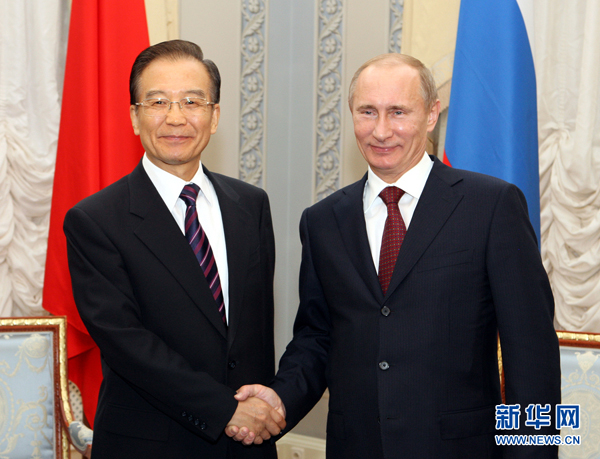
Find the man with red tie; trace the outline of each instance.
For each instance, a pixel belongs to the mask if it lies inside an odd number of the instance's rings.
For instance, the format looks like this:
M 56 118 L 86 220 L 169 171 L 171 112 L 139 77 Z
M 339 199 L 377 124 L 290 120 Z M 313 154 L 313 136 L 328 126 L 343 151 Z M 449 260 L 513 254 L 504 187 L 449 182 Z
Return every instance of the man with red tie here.
M 103 379 L 94 427 L 93 458 L 153 458 L 276 459 L 276 447 L 269 442 L 249 448 L 233 441 L 222 432 L 228 424 L 251 426 L 259 443 L 280 432 L 285 425 L 282 415 L 257 397 L 239 402 L 233 398 L 237 387 L 252 382 L 270 383 L 274 375 L 273 300 L 274 240 L 268 197 L 264 191 L 240 181 L 210 172 L 201 165 L 201 154 L 219 125 L 220 76 L 215 63 L 204 58 L 201 49 L 193 43 L 176 40 L 153 45 L 142 52 L 133 64 L 130 81 L 132 127 L 146 150 L 138 166 L 127 176 L 76 205 L 66 216 L 64 228 L 68 243 L 68 256 L 76 304 L 89 333 L 99 346 L 102 356 Z M 108 111 L 122 108 L 112 106 L 110 101 L 99 101 Z
M 558 344 L 553 325 L 554 300 L 521 191 L 513 185 L 491 177 L 448 167 L 425 152 L 427 137 L 437 123 L 440 105 L 431 73 L 416 58 L 389 53 L 368 61 L 356 72 L 350 86 L 349 101 L 358 146 L 369 167 L 363 178 L 305 210 L 301 219 L 302 261 L 300 276 L 300 303 L 294 327 L 294 336 L 282 358 L 272 390 L 257 385 L 241 388 L 236 398 L 256 395 L 286 409 L 288 431 L 311 409 L 328 387 L 327 459 L 367 458 L 372 459 L 422 459 L 557 458 L 556 446 L 498 447 L 495 443 L 495 406 L 502 404 L 497 359 L 497 338 L 500 334 L 506 381 L 506 404 L 520 404 L 522 411 L 530 404 L 560 404 L 560 376 Z M 553 426 L 538 430 L 525 428 L 522 418 L 519 434 L 557 434 Z M 247 429 L 229 429 L 228 434 L 247 443 L 252 436 Z

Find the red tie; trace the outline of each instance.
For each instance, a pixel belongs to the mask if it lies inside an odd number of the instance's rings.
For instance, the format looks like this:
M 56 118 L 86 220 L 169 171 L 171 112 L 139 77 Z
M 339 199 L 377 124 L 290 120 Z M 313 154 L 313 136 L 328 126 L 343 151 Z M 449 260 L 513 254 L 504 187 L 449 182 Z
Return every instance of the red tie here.
M 379 195 L 386 205 L 388 214 L 385 224 L 384 229 L 380 254 L 379 269 L 378 276 L 384 295 L 386 294 L 394 269 L 400 248 L 406 232 L 406 227 L 398 207 L 398 203 L 404 191 L 394 186 L 391 186 L 384 189 Z

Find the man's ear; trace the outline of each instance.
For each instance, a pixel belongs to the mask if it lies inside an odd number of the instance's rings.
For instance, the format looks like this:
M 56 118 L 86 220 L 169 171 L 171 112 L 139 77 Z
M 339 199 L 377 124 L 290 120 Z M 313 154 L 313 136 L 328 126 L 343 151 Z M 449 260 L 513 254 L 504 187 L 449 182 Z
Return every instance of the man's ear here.
M 427 125 L 427 132 L 432 132 L 435 127 L 439 117 L 441 103 L 440 102 L 438 98 L 434 104 L 431 109 L 429 113 Z
M 139 135 L 139 126 L 138 111 L 138 107 L 135 105 L 130 105 L 130 116 L 132 125 L 134 132 L 135 135 Z
M 216 133 L 220 117 L 220 105 L 218 104 L 213 105 L 213 109 L 211 117 L 211 135 Z

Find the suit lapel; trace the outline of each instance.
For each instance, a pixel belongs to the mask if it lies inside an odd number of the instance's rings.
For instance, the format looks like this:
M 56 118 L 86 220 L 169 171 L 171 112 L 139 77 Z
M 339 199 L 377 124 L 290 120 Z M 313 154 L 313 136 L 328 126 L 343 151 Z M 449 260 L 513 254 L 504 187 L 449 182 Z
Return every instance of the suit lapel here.
M 173 275 L 195 303 L 217 330 L 225 337 L 227 333 L 217 308 L 211 291 L 199 265 L 186 239 L 149 178 L 140 163 L 129 176 L 130 192 L 130 212 L 142 218 L 138 226 L 134 229 L 134 233 Z
M 462 179 L 455 171 L 434 158 L 434 164 L 414 213 L 409 227 L 400 250 L 392 278 L 385 299 L 389 297 L 415 265 L 444 225 L 462 198 L 462 195 L 455 191 L 451 186 Z
M 239 204 L 239 194 L 217 175 L 204 169 L 205 173 L 213 185 L 217 194 L 222 217 L 226 243 L 229 279 L 228 338 L 229 347 L 233 343 L 240 321 L 240 317 L 242 312 L 245 280 L 250 261 L 250 252 L 254 241 L 248 240 L 247 232 L 243 230 L 251 224 L 248 212 Z
M 367 173 L 361 180 L 343 189 L 344 196 L 332 207 L 334 212 L 340 233 L 348 254 L 354 266 L 375 298 L 379 300 L 383 299 L 383 295 L 375 267 L 372 261 L 372 256 L 367 236 L 363 207 L 363 196 L 365 183 L 367 178 Z

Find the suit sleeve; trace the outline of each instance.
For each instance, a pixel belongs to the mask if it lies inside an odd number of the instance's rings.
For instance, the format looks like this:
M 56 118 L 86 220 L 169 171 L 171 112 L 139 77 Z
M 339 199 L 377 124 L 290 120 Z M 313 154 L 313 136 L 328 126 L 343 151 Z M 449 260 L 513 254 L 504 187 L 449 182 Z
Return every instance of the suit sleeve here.
M 499 199 L 492 223 L 487 256 L 487 267 L 492 295 L 496 311 L 505 379 L 506 404 L 521 404 L 520 432 L 499 432 L 535 435 L 556 435 L 554 414 L 556 404 L 560 404 L 560 366 L 558 340 L 553 326 L 554 302 L 549 280 L 542 264 L 535 234 L 528 218 L 525 198 L 518 188 L 512 185 L 505 188 Z M 538 430 L 525 426 L 525 408 L 530 404 L 551 405 L 552 426 Z M 511 446 L 504 449 L 504 457 L 525 458 L 556 458 L 557 448 L 542 446 Z
M 64 229 L 67 239 L 68 258 L 75 300 L 82 319 L 102 353 L 103 365 L 108 365 L 113 372 L 128 383 L 134 390 L 154 406 L 189 430 L 210 441 L 215 441 L 231 418 L 237 406 L 233 391 L 204 372 L 194 370 L 184 358 L 167 345 L 162 338 L 145 327 L 142 314 L 122 256 L 98 223 L 79 207 L 68 211 L 64 224 Z M 198 422 L 190 422 L 182 416 L 187 409 L 193 412 Z
M 280 361 L 278 373 L 272 387 L 282 399 L 286 408 L 287 416 L 285 433 L 295 426 L 312 408 L 319 400 L 327 386 L 325 374 L 329 349 L 331 324 L 328 307 L 313 261 L 308 224 L 308 210 L 305 210 L 300 223 L 300 234 L 302 245 L 302 257 L 299 284 L 300 303 L 294 325 L 294 335 Z
M 267 194 L 263 191 L 263 195 L 260 226 L 261 250 L 261 257 L 265 258 L 262 263 L 263 275 L 263 279 L 265 279 L 264 290 L 264 296 L 268 304 L 266 317 L 268 320 L 267 328 L 269 348 L 268 349 L 272 356 L 272 362 L 274 362 L 274 277 L 276 254 L 275 240 L 269 199 Z M 274 364 L 270 366 L 274 370 Z

